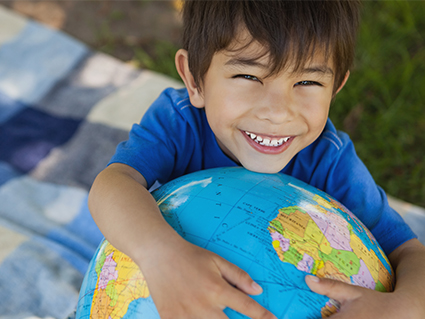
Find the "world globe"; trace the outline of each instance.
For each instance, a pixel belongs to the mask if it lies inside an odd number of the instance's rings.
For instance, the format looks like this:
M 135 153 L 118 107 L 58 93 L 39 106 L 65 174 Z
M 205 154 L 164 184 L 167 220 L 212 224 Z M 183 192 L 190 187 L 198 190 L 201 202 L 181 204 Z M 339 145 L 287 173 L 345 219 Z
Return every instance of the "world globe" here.
M 311 291 L 305 283 L 305 276 L 309 273 L 318 277 L 329 278 L 384 292 L 392 291 L 394 286 L 393 271 L 387 258 L 369 230 L 349 211 L 329 195 L 305 183 L 284 174 L 263 174 L 252 172 L 240 167 L 203 170 L 183 176 L 163 185 L 152 193 L 166 221 L 184 238 L 192 243 L 218 254 L 246 271 L 263 289 L 263 294 L 251 297 L 281 319 L 299 319 L 327 317 L 336 312 L 338 308 L 337 302 Z M 90 264 L 81 287 L 76 318 L 94 318 L 155 319 L 160 318 L 143 275 L 137 265 L 127 256 L 113 247 L 108 241 L 103 240 Z M 248 318 L 227 307 L 224 311 L 229 318 Z

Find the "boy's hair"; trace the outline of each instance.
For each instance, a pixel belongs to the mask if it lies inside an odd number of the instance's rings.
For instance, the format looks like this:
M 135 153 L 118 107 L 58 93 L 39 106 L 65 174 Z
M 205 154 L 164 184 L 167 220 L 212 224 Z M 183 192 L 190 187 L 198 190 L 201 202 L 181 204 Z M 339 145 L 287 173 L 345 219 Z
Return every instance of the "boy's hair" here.
M 276 74 L 287 66 L 288 62 L 295 66 L 294 71 L 299 71 L 318 51 L 324 54 L 325 60 L 332 59 L 335 73 L 334 92 L 341 84 L 354 59 L 354 52 L 360 12 L 360 0 L 297 0 L 205 0 L 186 0 L 183 9 L 183 19 L 184 23 L 182 44 L 184 49 L 188 51 L 189 68 L 198 86 L 202 83 L 204 77 L 209 68 L 214 53 L 228 48 L 236 38 L 241 27 L 245 27 L 252 37 L 251 41 L 257 41 L 266 48 L 270 59 L 270 75 Z

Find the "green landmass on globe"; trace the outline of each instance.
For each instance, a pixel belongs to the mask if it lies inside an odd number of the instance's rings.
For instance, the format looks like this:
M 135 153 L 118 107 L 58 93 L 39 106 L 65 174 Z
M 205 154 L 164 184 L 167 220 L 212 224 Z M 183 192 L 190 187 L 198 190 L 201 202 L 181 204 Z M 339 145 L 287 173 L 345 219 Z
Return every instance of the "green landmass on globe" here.
M 312 292 L 304 282 L 305 275 L 312 274 L 319 277 L 336 279 L 348 283 L 384 292 L 392 291 L 394 286 L 393 271 L 387 258 L 369 230 L 351 213 L 342 205 L 325 193 L 292 177 L 281 174 L 263 174 L 251 172 L 239 167 L 204 170 L 183 176 L 160 187 L 153 194 L 167 222 L 186 240 L 218 254 L 248 272 L 263 288 L 263 294 L 252 297 L 281 319 L 298 319 L 327 317 L 338 311 L 337 303 L 324 296 Z M 159 317 L 143 274 L 131 259 L 104 239 L 90 264 L 81 289 L 77 311 L 77 319 L 86 318 L 155 319 Z M 228 308 L 223 310 L 229 318 L 248 318 Z

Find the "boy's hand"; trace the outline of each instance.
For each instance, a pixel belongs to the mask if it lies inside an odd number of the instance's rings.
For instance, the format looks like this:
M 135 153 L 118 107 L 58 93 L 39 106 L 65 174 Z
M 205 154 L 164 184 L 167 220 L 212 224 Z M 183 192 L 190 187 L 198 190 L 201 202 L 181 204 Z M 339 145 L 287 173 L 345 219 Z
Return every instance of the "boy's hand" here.
M 387 319 L 414 318 L 423 318 L 415 315 L 416 309 L 409 309 L 409 305 L 412 305 L 412 300 L 409 300 L 409 296 L 404 295 L 400 295 L 394 292 L 388 293 L 380 292 L 330 279 L 319 278 L 311 276 L 306 276 L 306 282 L 310 288 L 315 292 L 329 297 L 335 300 L 340 304 L 340 308 L 339 312 L 331 316 L 332 319 L 374 319 L 383 318 Z
M 423 266 L 425 263 L 425 248 L 416 238 L 406 242 L 393 251 L 388 257 L 395 270 L 396 276 L 396 283 L 394 292 L 388 293 L 384 293 L 328 279 L 321 279 L 317 282 L 312 279 L 317 277 L 307 276 L 306 281 L 310 288 L 315 292 L 329 297 L 339 302 L 341 307 L 339 312 L 331 317 L 337 319 L 363 318 L 364 319 L 376 319 L 380 318 L 391 319 L 407 318 L 412 319 L 421 319 L 425 318 L 425 305 L 423 301 L 425 293 L 425 269 Z
M 254 319 L 276 319 L 274 315 L 254 301 L 248 294 L 256 295 L 261 293 L 262 289 L 252 280 L 248 274 L 236 266 L 217 255 L 211 252 L 191 244 L 180 238 L 175 237 L 170 245 L 159 244 L 156 248 L 159 253 L 149 256 L 144 255 L 144 258 L 150 258 L 151 262 L 144 260 L 142 270 L 148 283 L 150 292 L 160 315 L 161 319 L 194 318 L 227 318 L 222 309 L 227 307 L 231 308 Z

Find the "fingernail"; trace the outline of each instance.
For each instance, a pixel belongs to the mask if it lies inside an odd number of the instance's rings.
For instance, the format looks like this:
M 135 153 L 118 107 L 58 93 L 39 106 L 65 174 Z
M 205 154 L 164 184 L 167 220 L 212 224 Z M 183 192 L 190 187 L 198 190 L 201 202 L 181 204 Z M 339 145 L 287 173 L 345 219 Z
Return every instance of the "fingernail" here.
M 318 277 L 310 275 L 309 275 L 307 276 L 306 277 L 310 278 L 308 279 L 314 282 L 318 283 L 320 280 Z
M 252 287 L 257 291 L 262 291 L 262 287 L 258 284 L 256 282 L 252 282 Z

